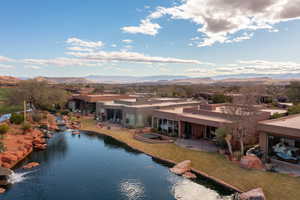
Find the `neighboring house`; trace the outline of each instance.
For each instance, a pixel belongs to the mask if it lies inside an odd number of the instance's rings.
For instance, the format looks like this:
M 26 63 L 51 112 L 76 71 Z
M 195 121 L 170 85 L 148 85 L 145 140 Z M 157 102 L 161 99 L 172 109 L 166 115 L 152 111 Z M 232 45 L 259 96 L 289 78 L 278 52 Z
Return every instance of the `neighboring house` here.
M 300 168 L 300 115 L 291 115 L 289 116 L 272 120 L 268 120 L 260 122 L 258 126 L 258 130 L 260 134 L 260 146 L 264 153 L 264 158 L 273 162 L 282 163 L 292 166 Z
M 97 118 L 101 121 L 107 121 L 119 124 L 125 127 L 134 128 L 139 128 L 144 127 L 151 126 L 152 122 L 152 114 L 155 109 L 168 108 L 172 108 L 186 106 L 193 106 L 198 104 L 201 102 L 186 99 L 172 98 L 137 98 L 135 99 L 130 99 L 116 100 L 112 102 L 97 102 L 97 107 L 96 112 Z
M 202 138 L 211 140 L 215 138 L 215 132 L 217 128 L 224 127 L 234 122 L 230 120 L 233 118 L 228 116 L 224 111 L 227 104 L 203 104 L 193 107 L 178 107 L 169 109 L 165 109 L 155 110 L 153 113 L 153 120 L 152 127 L 156 129 L 159 133 L 170 136 L 191 139 L 202 139 Z M 271 112 L 257 111 L 255 123 L 259 121 L 269 119 Z M 254 143 L 258 141 L 258 135 L 252 134 L 254 135 L 248 135 L 249 138 L 245 138 L 246 143 Z M 257 124 L 253 124 L 254 127 Z
M 86 95 L 81 94 L 83 95 L 73 95 L 71 99 L 68 102 L 68 108 L 72 111 L 74 112 L 77 111 L 81 112 L 83 114 L 92 114 L 96 112 L 96 102 L 111 102 L 115 100 L 126 99 L 131 99 L 135 98 L 135 97 L 127 95 L 108 94 L 98 95 L 92 95 L 84 94 Z

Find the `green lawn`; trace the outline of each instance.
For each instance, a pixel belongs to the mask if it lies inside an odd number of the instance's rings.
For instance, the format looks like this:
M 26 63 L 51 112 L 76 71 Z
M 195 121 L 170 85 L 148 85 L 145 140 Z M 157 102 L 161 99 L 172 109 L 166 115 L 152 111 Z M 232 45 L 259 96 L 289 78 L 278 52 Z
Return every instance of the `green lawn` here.
M 149 144 L 138 141 L 132 138 L 132 134 L 126 131 L 116 131 L 101 129 L 97 128 L 94 120 L 88 119 L 84 119 L 82 122 L 82 129 L 109 135 L 125 143 L 134 148 L 158 157 L 179 162 L 185 160 L 191 160 L 194 168 L 224 181 L 244 191 L 247 191 L 258 187 L 262 187 L 268 200 L 293 200 L 300 199 L 300 178 L 296 178 L 281 174 L 275 173 L 265 172 L 254 170 L 248 170 L 240 168 L 239 166 L 228 161 L 223 156 L 216 153 L 209 153 L 191 150 L 182 148 L 174 144 Z

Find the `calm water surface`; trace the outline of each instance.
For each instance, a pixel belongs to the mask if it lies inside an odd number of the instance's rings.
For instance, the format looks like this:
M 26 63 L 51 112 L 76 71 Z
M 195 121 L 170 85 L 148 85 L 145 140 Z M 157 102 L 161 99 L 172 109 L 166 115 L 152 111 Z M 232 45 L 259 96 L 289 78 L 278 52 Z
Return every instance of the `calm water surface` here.
M 62 200 L 66 199 L 87 200 L 170 200 L 178 199 L 185 200 L 207 200 L 226 199 L 232 192 L 202 177 L 193 182 L 170 173 L 167 165 L 151 158 L 144 154 L 135 151 L 129 147 L 109 137 L 86 132 L 78 136 L 72 136 L 70 132 L 58 133 L 53 138 L 49 140 L 49 148 L 45 151 L 35 152 L 26 160 L 21 165 L 34 161 L 42 163 L 39 167 L 29 171 L 25 171 L 19 168 L 15 170 L 16 174 L 11 177 L 13 183 L 5 194 L 0 197 L 0 199 L 7 200 Z

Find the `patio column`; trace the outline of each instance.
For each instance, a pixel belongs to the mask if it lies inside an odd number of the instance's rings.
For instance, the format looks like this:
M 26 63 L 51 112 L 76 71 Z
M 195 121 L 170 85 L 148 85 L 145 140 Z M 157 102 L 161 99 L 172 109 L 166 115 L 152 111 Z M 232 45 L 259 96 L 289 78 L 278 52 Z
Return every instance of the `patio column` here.
M 179 119 L 178 124 L 178 132 L 180 133 L 178 133 L 180 138 L 183 138 L 182 125 L 181 121 Z

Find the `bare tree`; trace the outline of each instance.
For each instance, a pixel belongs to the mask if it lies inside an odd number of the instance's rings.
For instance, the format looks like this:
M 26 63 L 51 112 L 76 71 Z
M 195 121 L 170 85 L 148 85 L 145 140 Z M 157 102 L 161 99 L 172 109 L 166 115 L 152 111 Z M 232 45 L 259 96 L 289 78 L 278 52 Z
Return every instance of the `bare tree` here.
M 240 145 L 241 154 L 243 155 L 245 150 L 244 145 L 246 137 L 254 134 L 256 127 L 257 117 L 259 114 L 259 108 L 256 106 L 257 102 L 257 94 L 258 90 L 253 87 L 247 87 L 240 90 L 241 95 L 233 100 L 232 104 L 226 105 L 223 110 L 227 117 L 232 123 L 229 124 L 228 127 L 232 134 L 232 138 L 238 140 Z

